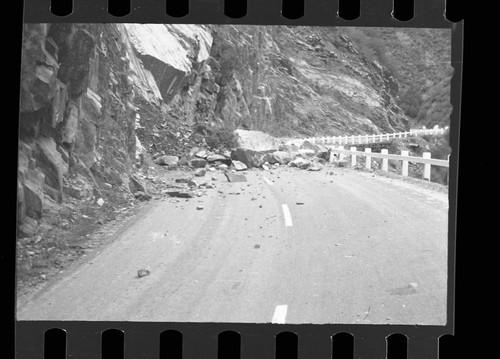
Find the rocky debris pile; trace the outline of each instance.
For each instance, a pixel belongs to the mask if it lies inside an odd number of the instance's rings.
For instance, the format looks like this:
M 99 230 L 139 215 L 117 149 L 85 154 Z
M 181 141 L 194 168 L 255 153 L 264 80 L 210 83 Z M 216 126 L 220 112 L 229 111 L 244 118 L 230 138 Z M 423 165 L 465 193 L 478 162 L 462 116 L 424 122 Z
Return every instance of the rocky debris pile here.
M 231 152 L 232 163 L 234 168 L 239 171 L 254 167 L 260 168 L 264 170 L 274 169 L 281 165 L 312 171 L 320 171 L 325 163 L 334 161 L 335 157 L 329 148 L 322 145 L 312 143 L 308 141 L 303 141 L 300 146 L 293 144 L 281 143 L 275 138 L 267 134 L 257 131 L 236 130 L 235 135 L 237 138 L 239 147 L 235 149 Z
M 264 170 L 268 170 L 276 168 L 281 165 L 285 165 L 311 171 L 320 171 L 325 163 L 334 160 L 332 152 L 326 146 L 314 144 L 308 141 L 303 141 L 300 145 L 280 143 L 277 139 L 267 134 L 257 131 L 236 130 L 234 134 L 238 141 L 238 147 L 231 152 L 231 156 L 233 165 L 236 170 L 243 170 L 254 167 L 260 168 Z

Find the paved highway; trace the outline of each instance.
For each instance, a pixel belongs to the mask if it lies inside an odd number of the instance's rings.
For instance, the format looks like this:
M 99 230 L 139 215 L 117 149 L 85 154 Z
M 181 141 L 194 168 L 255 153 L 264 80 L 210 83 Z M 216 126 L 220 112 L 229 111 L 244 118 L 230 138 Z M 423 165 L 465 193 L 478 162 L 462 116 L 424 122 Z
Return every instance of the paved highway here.
M 442 325 L 446 323 L 447 251 L 448 198 L 446 194 L 398 180 L 342 168 L 326 169 L 317 172 L 281 167 L 273 171 L 250 170 L 247 174 L 248 182 L 231 183 L 219 172 L 215 188 L 202 197 L 174 200 L 168 197 L 154 201 L 102 246 L 63 275 L 53 280 L 29 301 L 18 306 L 18 320 L 82 320 L 293 323 L 361 323 Z M 149 270 L 149 275 L 138 278 L 137 271 L 143 268 Z

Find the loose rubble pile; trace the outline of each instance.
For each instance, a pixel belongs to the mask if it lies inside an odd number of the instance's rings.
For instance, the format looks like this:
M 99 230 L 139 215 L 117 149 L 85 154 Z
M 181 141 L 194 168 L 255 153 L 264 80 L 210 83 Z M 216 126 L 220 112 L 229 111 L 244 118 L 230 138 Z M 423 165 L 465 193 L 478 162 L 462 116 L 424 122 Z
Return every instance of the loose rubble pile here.
M 169 169 L 193 169 L 193 177 L 203 177 L 209 172 L 220 170 L 225 172 L 229 182 L 242 180 L 235 172 L 244 171 L 250 168 L 259 168 L 265 170 L 274 169 L 282 165 L 310 171 L 320 171 L 326 162 L 334 160 L 334 156 L 330 149 L 324 146 L 305 141 L 298 146 L 294 144 L 279 143 L 277 139 L 264 133 L 257 131 L 236 130 L 234 134 L 237 139 L 238 147 L 230 151 L 213 152 L 206 149 L 194 148 L 184 157 L 169 155 L 158 154 L 154 156 L 154 163 Z M 187 183 L 193 179 L 179 179 L 178 183 Z

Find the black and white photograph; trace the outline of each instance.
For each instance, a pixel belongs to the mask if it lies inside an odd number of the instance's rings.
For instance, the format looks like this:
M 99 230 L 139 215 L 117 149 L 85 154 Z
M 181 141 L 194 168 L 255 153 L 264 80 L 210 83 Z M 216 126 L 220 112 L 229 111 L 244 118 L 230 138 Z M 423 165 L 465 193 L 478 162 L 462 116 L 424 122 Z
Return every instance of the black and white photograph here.
M 22 40 L 17 183 L 16 316 L 18 321 L 99 321 L 302 324 L 427 325 L 444 326 L 448 323 L 449 209 L 450 157 L 455 155 L 450 147 L 451 83 L 451 28 L 115 23 L 24 23 Z

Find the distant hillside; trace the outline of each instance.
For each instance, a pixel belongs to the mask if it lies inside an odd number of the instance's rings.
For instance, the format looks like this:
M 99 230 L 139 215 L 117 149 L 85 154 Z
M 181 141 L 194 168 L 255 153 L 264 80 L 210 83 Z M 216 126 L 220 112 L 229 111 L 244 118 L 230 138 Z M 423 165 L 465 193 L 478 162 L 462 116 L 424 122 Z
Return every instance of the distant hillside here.
M 367 57 L 376 59 L 389 69 L 398 83 L 400 89 L 397 101 L 399 105 L 410 119 L 412 126 L 422 125 L 431 126 L 436 125 L 445 126 L 449 124 L 449 116 L 451 112 L 450 95 L 450 81 L 453 70 L 451 66 L 451 31 L 447 29 L 425 29 L 403 28 L 398 29 L 384 28 L 344 28 L 344 30 Z

